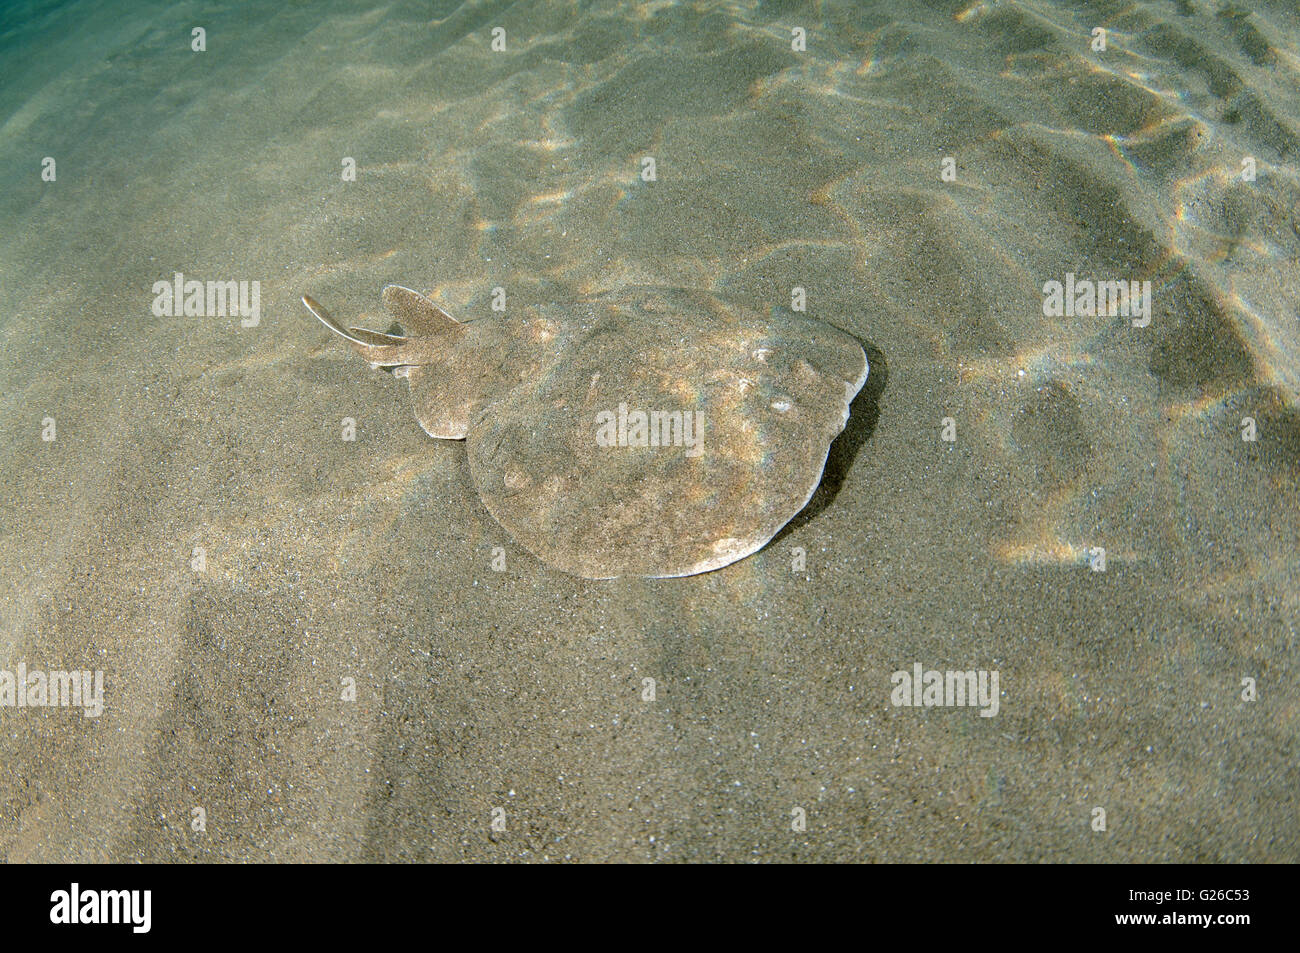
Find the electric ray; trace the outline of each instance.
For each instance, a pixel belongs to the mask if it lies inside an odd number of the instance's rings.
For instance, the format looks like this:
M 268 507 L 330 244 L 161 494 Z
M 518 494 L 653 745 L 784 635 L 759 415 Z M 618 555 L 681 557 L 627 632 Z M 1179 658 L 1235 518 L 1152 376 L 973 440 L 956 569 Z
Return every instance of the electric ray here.
M 674 577 L 706 572 L 742 559 L 762 547 L 806 505 L 821 478 L 831 442 L 841 432 L 869 370 L 863 348 L 854 338 L 822 322 L 790 313 L 768 317 L 744 311 L 704 293 L 658 288 L 629 289 L 567 308 L 541 307 L 461 324 L 416 291 L 390 284 L 382 300 L 400 326 L 401 335 L 343 326 L 308 295 L 302 301 L 311 312 L 376 367 L 389 367 L 407 380 L 418 423 L 434 438 L 465 439 L 471 477 L 489 513 L 523 546 L 551 567 L 593 580 L 628 575 Z

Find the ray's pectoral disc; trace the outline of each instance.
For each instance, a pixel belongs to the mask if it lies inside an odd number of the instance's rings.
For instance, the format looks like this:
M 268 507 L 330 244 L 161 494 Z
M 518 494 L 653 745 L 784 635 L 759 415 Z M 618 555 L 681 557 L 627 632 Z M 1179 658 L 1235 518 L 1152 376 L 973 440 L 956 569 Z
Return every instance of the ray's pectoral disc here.
M 417 293 L 390 285 L 383 298 L 406 333 L 402 337 L 342 327 L 309 297 L 307 307 L 376 366 L 393 366 L 409 381 L 417 419 L 433 437 L 466 438 L 471 474 L 485 506 L 515 539 L 549 565 L 586 578 L 683 576 L 723 567 L 760 549 L 806 504 L 820 480 L 830 444 L 847 422 L 849 405 L 867 377 L 866 355 L 855 339 L 824 323 L 797 316 L 763 317 L 734 309 L 706 295 L 655 288 L 587 304 L 569 313 L 537 313 L 461 324 Z

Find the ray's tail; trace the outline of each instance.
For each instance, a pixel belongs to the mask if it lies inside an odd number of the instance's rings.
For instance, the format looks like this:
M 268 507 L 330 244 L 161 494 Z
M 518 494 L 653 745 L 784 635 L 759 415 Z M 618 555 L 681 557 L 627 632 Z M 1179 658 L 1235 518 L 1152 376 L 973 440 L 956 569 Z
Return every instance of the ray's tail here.
M 406 335 L 393 335 L 355 327 L 346 327 L 338 321 L 318 302 L 307 294 L 302 297 L 303 305 L 327 327 L 344 338 L 374 367 L 387 367 L 419 363 L 420 354 L 427 352 L 429 343 L 435 339 L 440 346 L 450 346 L 466 329 L 466 325 L 457 321 L 423 295 L 402 286 L 389 285 L 382 291 L 385 306 L 402 327 Z
M 309 311 L 327 327 L 350 342 L 354 350 L 362 356 L 374 367 L 395 366 L 405 363 L 400 356 L 400 351 L 408 341 L 406 337 L 386 334 L 362 328 L 346 328 L 339 322 L 318 302 L 308 295 L 303 295 L 302 302 Z

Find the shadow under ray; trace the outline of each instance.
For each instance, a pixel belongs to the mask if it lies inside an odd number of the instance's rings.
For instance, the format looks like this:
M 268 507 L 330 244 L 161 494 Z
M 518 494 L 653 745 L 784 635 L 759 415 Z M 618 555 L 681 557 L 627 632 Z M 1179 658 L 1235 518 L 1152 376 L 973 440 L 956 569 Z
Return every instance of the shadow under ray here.
M 780 530 L 769 545 L 779 542 L 792 532 L 806 525 L 831 504 L 843 485 L 859 451 L 875 430 L 879 414 L 878 402 L 887 385 L 888 366 L 883 353 L 872 346 L 863 344 L 870 368 L 867 381 L 850 406 L 850 417 L 843 432 L 832 442 L 821 481 L 807 504 L 795 517 Z

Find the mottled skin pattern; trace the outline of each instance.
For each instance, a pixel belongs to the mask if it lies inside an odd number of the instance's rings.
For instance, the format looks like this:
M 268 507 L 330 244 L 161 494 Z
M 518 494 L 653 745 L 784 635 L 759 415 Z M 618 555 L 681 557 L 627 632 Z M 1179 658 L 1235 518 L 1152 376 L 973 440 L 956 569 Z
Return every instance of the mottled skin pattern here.
M 806 504 L 818 484 L 831 442 L 847 422 L 849 405 L 867 377 L 867 361 L 859 342 L 827 324 L 795 315 L 766 317 L 741 311 L 705 294 L 644 287 L 566 309 L 539 309 L 518 315 L 460 324 L 416 292 L 389 285 L 383 301 L 405 331 L 401 337 L 339 326 L 313 299 L 303 298 L 308 308 L 375 366 L 388 366 L 409 380 L 416 417 L 431 436 L 466 440 L 471 474 L 487 509 L 511 535 L 548 565 L 586 578 L 687 576 L 725 566 L 761 548 Z M 700 414 L 702 443 L 697 456 L 682 446 L 601 446 L 597 416 L 621 405 L 633 409 Z

